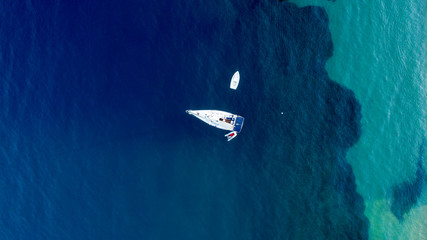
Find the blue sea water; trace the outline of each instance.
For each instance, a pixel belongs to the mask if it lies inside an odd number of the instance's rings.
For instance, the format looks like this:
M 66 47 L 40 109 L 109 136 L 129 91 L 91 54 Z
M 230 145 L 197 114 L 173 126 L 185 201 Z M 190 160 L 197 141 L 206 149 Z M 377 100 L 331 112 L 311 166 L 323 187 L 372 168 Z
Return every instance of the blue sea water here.
M 346 152 L 360 137 L 361 106 L 352 91 L 330 80 L 324 64 L 334 54 L 326 12 L 320 7 L 300 8 L 293 4 L 276 1 L 125 1 L 108 0 L 83 2 L 67 1 L 3 1 L 0 5 L 0 75 L 0 170 L 0 239 L 367 239 L 369 222 L 364 215 L 364 201 L 357 192 L 353 170 L 346 160 Z M 218 109 L 245 116 L 245 124 L 241 134 L 231 142 L 226 142 L 221 132 L 184 113 L 186 109 Z M 228 89 L 230 78 L 237 69 L 242 74 L 238 91 Z

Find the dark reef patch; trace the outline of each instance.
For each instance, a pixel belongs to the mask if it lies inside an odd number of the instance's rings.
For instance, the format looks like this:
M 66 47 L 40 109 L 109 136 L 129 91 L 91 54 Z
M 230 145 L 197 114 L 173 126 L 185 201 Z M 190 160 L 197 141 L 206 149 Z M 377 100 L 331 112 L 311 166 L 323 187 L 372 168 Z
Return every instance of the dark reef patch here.
M 345 160 L 347 150 L 359 139 L 361 132 L 360 122 L 361 116 L 361 108 L 352 91 L 330 80 L 325 69 L 325 62 L 332 56 L 333 50 L 328 17 L 324 9 L 319 7 L 309 7 L 299 8 L 292 4 L 283 3 L 277 6 L 278 11 L 270 11 L 270 5 L 265 4 L 257 11 L 270 13 L 261 21 L 252 37 L 247 35 L 244 39 L 257 39 L 256 43 L 251 42 L 257 50 L 258 56 L 254 67 L 260 72 L 250 80 L 255 82 L 251 88 L 243 90 L 250 96 L 242 114 L 247 117 L 245 138 L 256 139 L 252 144 L 252 149 L 258 149 L 258 154 L 253 156 L 254 166 L 270 173 L 259 177 L 261 182 L 258 192 L 265 194 L 262 212 L 256 214 L 262 218 L 254 221 L 254 236 L 261 239 L 368 239 L 368 220 L 364 215 L 364 203 L 362 198 L 356 191 L 355 178 L 351 167 Z M 260 127 L 255 130 L 254 126 L 262 126 L 270 122 L 273 126 Z M 265 132 L 271 128 L 269 137 L 265 136 Z M 266 55 L 276 60 L 270 62 Z
M 420 143 L 419 152 L 417 167 L 416 176 L 414 180 L 405 182 L 398 185 L 393 189 L 393 196 L 392 200 L 391 211 L 396 217 L 400 221 L 404 221 L 404 215 L 410 211 L 412 207 L 416 204 L 421 194 L 426 172 L 422 164 L 423 157 L 424 151 L 424 137 L 421 144 Z

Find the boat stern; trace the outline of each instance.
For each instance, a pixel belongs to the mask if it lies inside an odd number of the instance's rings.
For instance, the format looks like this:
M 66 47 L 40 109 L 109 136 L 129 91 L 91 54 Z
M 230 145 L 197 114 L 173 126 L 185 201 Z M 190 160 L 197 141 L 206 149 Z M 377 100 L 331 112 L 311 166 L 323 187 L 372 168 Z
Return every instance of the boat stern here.
M 237 131 L 235 132 L 240 133 L 241 130 L 243 126 L 244 120 L 244 118 L 240 116 L 237 116 L 235 122 L 233 131 Z

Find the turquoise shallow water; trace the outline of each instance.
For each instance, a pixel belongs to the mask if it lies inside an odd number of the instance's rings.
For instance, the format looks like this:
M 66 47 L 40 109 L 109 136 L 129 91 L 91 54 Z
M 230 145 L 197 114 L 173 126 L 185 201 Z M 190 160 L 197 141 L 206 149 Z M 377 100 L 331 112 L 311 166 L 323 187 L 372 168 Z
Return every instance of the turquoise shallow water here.
M 406 212 L 403 218 L 399 221 L 390 209 L 393 202 L 393 190 L 405 182 L 416 182 L 419 162 L 426 166 L 426 153 L 420 155 L 420 146 L 427 133 L 427 111 L 426 18 L 427 3 L 424 1 L 315 1 L 292 1 L 300 6 L 313 5 L 324 7 L 328 13 L 334 48 L 334 55 L 327 63 L 328 74 L 334 80 L 353 90 L 362 107 L 362 135 L 356 145 L 350 149 L 347 157 L 355 173 L 358 192 L 365 198 L 366 208 L 365 213 L 370 221 L 370 238 L 375 239 L 423 239 L 427 234 L 424 226 L 427 213 L 427 199 L 425 178 L 417 180 L 422 190 L 411 210 Z

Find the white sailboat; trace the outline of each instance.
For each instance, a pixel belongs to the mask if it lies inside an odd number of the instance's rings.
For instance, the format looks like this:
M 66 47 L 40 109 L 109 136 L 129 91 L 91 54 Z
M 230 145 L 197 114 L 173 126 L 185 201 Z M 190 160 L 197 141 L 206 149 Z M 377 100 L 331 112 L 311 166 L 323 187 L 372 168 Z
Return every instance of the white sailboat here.
M 186 110 L 187 113 L 194 116 L 208 124 L 217 128 L 230 131 L 232 131 L 225 135 L 228 141 L 234 139 L 241 130 L 244 122 L 244 118 L 235 114 L 229 113 L 224 111 L 214 110 Z

